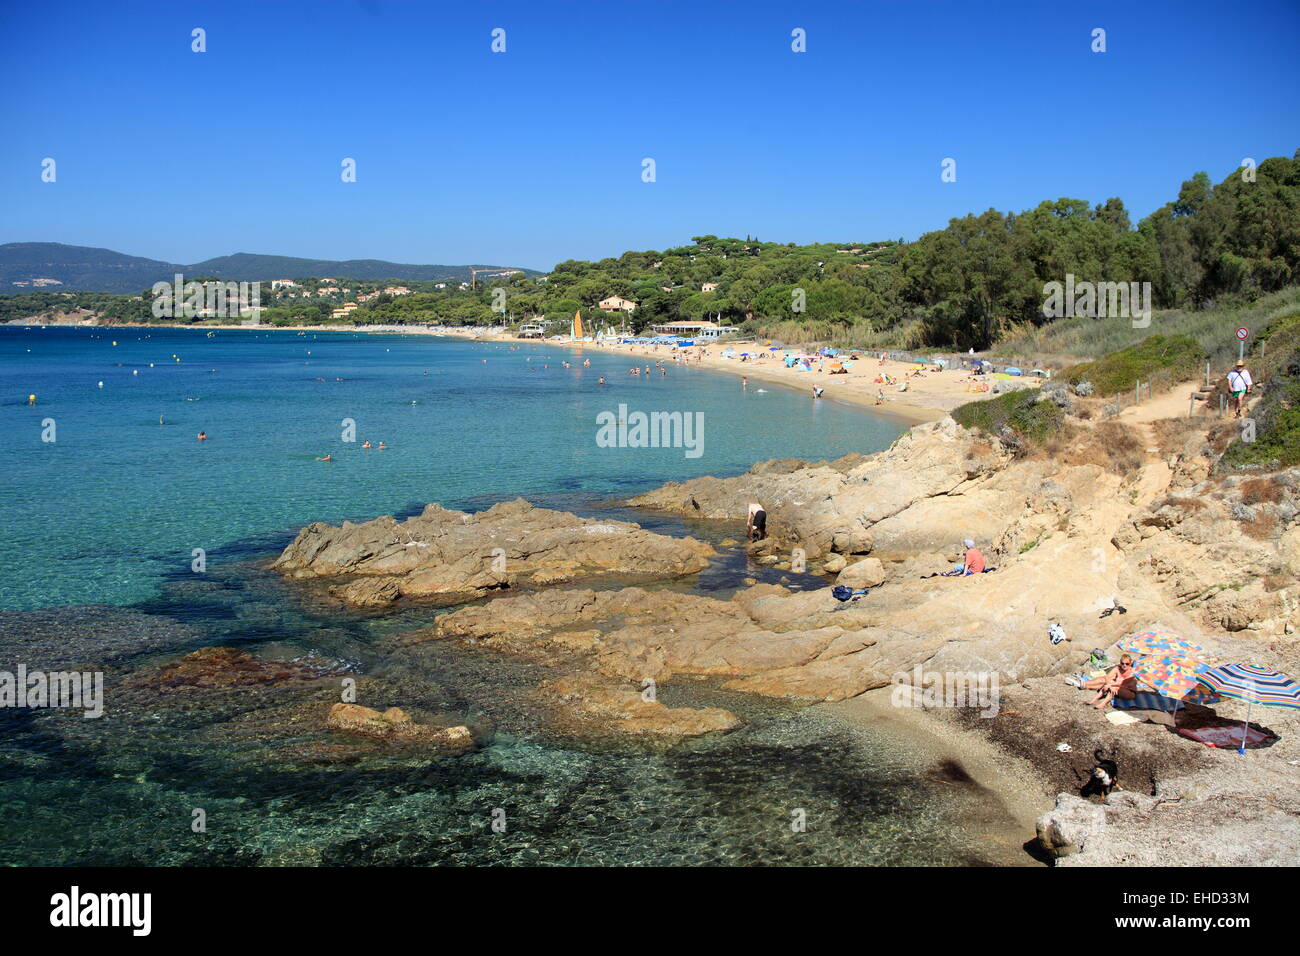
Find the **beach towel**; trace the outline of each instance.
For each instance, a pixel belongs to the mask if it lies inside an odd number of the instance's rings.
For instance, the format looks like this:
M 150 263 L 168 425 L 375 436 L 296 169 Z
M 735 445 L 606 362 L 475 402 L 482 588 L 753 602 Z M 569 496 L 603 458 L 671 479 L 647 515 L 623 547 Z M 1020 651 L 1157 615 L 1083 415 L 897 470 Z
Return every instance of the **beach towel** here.
M 1154 692 L 1139 690 L 1131 701 L 1117 697 L 1112 702 L 1112 706 L 1120 710 L 1149 710 L 1169 712 L 1173 711 L 1175 706 L 1182 707 L 1181 702 Z
M 1237 749 L 1242 746 L 1243 733 L 1240 725 L 1191 728 L 1178 728 L 1177 733 L 1181 736 L 1208 746 L 1225 749 Z M 1249 749 L 1261 748 L 1271 746 L 1278 738 L 1275 734 L 1250 724 L 1246 731 L 1245 747 Z
M 1111 723 L 1117 725 L 1125 725 L 1141 723 L 1141 719 L 1129 713 L 1122 711 L 1116 711 L 1112 710 L 1105 713 L 1106 719 Z

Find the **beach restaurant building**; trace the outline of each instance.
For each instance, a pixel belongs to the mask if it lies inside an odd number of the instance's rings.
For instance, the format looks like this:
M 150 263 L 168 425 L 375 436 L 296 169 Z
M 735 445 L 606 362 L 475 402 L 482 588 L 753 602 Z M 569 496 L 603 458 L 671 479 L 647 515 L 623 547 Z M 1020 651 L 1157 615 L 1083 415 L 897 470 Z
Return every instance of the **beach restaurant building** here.
M 651 325 L 653 331 L 662 335 L 677 336 L 698 339 L 715 339 L 725 335 L 739 331 L 735 328 L 722 326 L 710 321 L 680 321 L 671 323 Z

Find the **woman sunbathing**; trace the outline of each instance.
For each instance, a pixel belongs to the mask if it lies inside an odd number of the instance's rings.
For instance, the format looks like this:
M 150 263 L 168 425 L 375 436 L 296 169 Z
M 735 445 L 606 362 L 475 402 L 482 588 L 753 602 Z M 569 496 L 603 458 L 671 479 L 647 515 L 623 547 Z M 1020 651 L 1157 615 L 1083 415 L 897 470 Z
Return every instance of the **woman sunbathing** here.
M 1137 691 L 1137 678 L 1130 655 L 1124 654 L 1121 658 L 1119 665 L 1109 671 L 1107 675 L 1084 682 L 1081 686 L 1086 689 L 1097 689 L 1097 695 L 1088 703 L 1096 709 L 1101 710 L 1117 697 L 1128 700 L 1134 699 Z

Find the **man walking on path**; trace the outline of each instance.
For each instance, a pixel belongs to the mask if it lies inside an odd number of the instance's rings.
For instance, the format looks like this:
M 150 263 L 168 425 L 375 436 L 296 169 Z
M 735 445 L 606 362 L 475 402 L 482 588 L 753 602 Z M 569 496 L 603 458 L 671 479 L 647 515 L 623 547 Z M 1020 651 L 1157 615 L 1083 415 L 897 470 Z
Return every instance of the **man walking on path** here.
M 1236 409 L 1235 414 L 1240 419 L 1244 408 L 1246 395 L 1251 391 L 1253 384 L 1249 371 L 1245 367 L 1244 361 L 1239 360 L 1234 368 L 1229 371 L 1227 378 L 1230 392 L 1235 400 Z

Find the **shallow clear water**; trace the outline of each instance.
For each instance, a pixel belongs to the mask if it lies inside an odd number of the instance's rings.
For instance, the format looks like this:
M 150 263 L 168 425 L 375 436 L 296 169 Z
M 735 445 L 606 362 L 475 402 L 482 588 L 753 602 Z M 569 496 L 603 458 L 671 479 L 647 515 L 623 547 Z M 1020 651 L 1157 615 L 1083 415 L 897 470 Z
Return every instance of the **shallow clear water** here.
M 521 493 L 542 505 L 639 521 L 654 530 L 720 541 L 731 529 L 611 508 L 608 499 L 695 475 L 736 473 L 770 457 L 826 458 L 885 447 L 900 427 L 852 409 L 780 390 L 741 392 L 736 378 L 669 366 L 668 377 L 629 378 L 626 358 L 403 336 L 192 331 L 0 329 L 0 443 L 9 466 L 0 551 L 0 668 L 104 669 L 106 716 L 93 721 L 65 711 L 0 709 L 0 864 L 758 864 L 1024 863 L 1001 803 L 977 785 L 942 779 L 924 747 L 849 725 L 832 714 L 719 691 L 707 683 L 670 684 L 661 691 L 665 703 L 728 707 L 747 722 L 741 731 L 672 748 L 567 739 L 550 730 L 532 696 L 549 669 L 439 643 L 404 650 L 393 635 L 430 623 L 438 612 L 416 606 L 381 615 L 343 611 L 265 571 L 264 564 L 307 521 L 406 513 L 430 501 L 475 509 Z M 164 694 L 132 688 L 137 676 L 190 650 L 232 645 L 272 660 L 309 657 L 366 680 L 367 702 L 494 725 L 492 744 L 467 756 L 442 758 L 372 746 L 339 758 L 319 722 L 336 690 Z M 595 415 L 622 402 L 630 409 L 705 412 L 704 455 L 686 459 L 680 449 L 598 449 Z M 724 548 L 707 571 L 669 586 L 725 595 L 747 577 L 821 587 L 822 580 L 748 565 L 742 549 Z M 340 442 L 341 419 L 356 419 L 358 443 Z M 207 572 L 189 570 L 194 547 L 208 549 Z M 44 418 L 55 419 L 57 442 L 40 441 Z M 207 814 L 207 833 L 190 830 L 196 807 Z M 383 453 L 359 448 L 366 438 L 393 446 Z M 806 833 L 790 829 L 796 811 L 807 813 Z M 493 811 L 505 812 L 505 833 L 491 830 Z
M 511 351 L 507 346 L 428 337 L 271 331 L 220 331 L 210 340 L 199 330 L 0 328 L 0 445 L 5 459 L 4 536 L 0 536 L 0 608 L 96 603 L 128 604 L 149 597 L 168 570 L 190 567 L 192 549 L 216 550 L 269 532 L 294 531 L 310 521 L 373 517 L 435 502 L 454 508 L 480 496 L 511 497 L 564 491 L 624 495 L 698 475 L 739 474 L 757 461 L 779 457 L 825 458 L 883 448 L 901 432 L 900 426 L 852 408 L 778 388 L 742 391 L 735 377 L 669 365 L 668 374 L 630 377 L 628 358 L 542 346 Z M 688 459 L 683 448 L 598 448 L 596 416 L 623 404 L 631 411 L 702 412 L 703 454 Z M 356 442 L 342 441 L 344 418 L 356 421 Z M 46 419 L 54 420 L 56 442 L 41 441 Z M 366 439 L 392 446 L 383 452 L 362 450 Z

